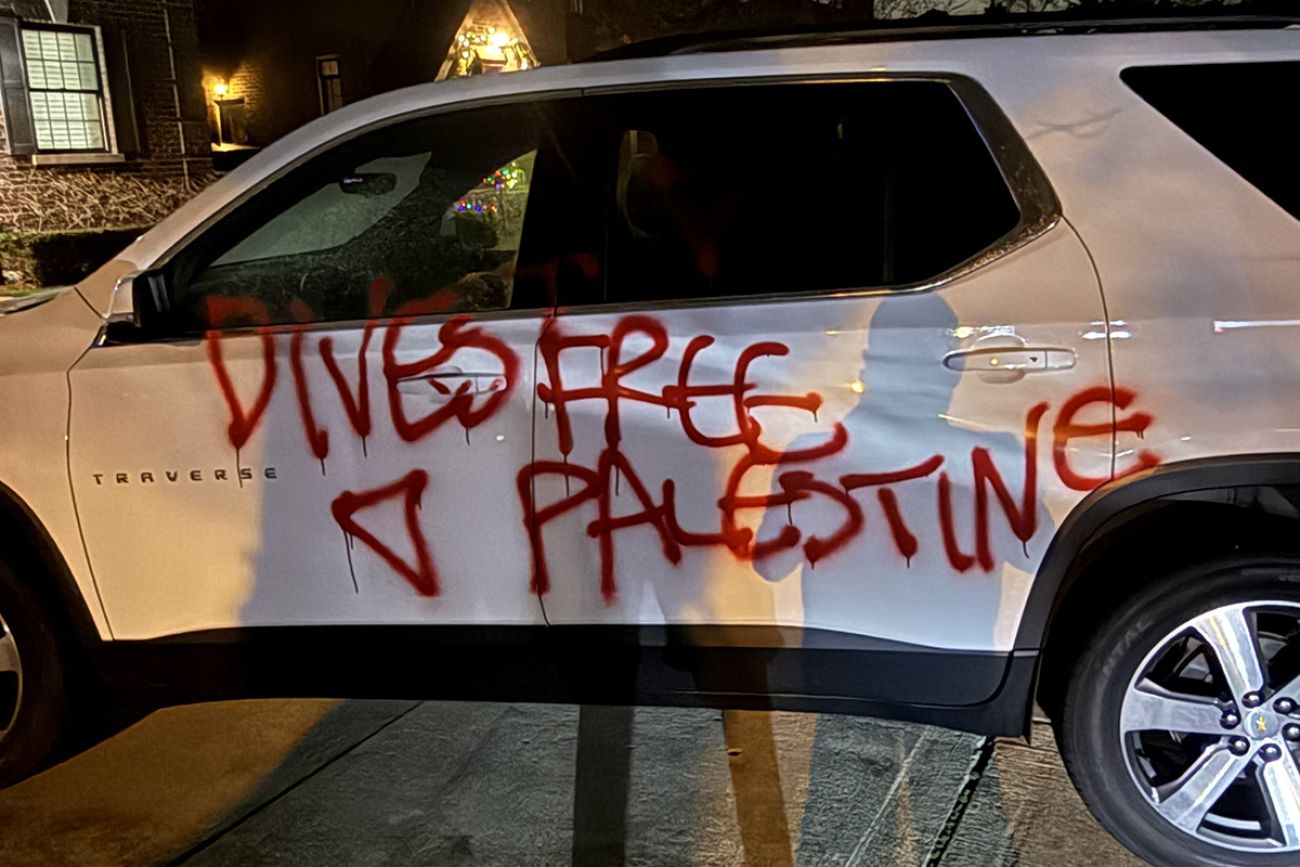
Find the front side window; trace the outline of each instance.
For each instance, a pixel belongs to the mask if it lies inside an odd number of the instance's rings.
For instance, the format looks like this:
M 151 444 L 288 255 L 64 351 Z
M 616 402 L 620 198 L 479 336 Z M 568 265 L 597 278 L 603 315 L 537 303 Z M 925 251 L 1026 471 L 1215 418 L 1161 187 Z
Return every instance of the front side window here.
M 489 311 L 528 305 L 515 295 L 515 268 L 538 165 L 540 110 L 525 106 L 474 110 L 401 123 L 346 142 L 290 172 L 215 227 L 178 259 L 172 275 L 173 293 L 184 331 L 230 326 L 354 320 L 386 316 Z
M 108 150 L 103 99 L 103 82 L 99 67 L 96 34 L 91 28 L 24 27 L 21 32 L 23 55 L 37 150 L 48 152 L 91 152 Z

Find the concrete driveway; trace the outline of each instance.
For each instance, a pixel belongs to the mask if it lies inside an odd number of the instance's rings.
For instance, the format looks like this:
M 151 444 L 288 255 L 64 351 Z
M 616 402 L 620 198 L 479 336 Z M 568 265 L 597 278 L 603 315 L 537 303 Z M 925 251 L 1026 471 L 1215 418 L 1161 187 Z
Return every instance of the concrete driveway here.
M 0 863 L 19 865 L 611 865 L 1030 865 L 1139 864 L 1097 826 L 1069 785 L 1047 725 L 1037 725 L 1032 747 L 1021 741 L 992 742 L 947 730 L 827 715 L 427 702 L 243 701 L 190 706 L 157 712 L 91 750 L 0 794 Z

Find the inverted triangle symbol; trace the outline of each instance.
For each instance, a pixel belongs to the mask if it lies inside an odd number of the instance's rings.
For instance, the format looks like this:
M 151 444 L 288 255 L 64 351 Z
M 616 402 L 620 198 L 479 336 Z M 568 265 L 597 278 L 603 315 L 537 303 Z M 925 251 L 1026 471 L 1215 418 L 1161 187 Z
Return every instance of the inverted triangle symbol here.
M 396 572 L 408 581 L 421 595 L 436 596 L 439 592 L 436 570 L 418 519 L 422 495 L 428 483 L 428 473 L 421 469 L 416 469 L 389 485 L 363 492 L 344 491 L 332 502 L 331 511 L 336 521 L 346 534 L 363 542 L 377 554 Z M 357 512 L 386 501 L 402 498 L 406 528 L 415 553 L 416 562 L 414 566 L 395 553 L 392 548 L 356 522 L 355 517 Z

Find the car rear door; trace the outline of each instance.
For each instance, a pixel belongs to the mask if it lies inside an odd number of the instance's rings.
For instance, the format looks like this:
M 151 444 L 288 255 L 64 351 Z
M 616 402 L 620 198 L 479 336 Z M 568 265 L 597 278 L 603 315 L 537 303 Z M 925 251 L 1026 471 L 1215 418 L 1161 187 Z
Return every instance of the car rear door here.
M 1003 115 L 974 82 L 950 75 L 859 80 L 712 85 L 590 94 L 606 188 L 607 253 L 600 278 L 563 285 L 561 313 L 539 343 L 537 457 L 520 484 L 532 488 L 534 574 L 551 624 L 690 628 L 691 643 L 762 647 L 937 648 L 993 655 L 975 678 L 949 678 L 954 704 L 980 701 L 998 687 L 1030 583 L 1054 529 L 1077 500 L 1111 474 L 1110 421 L 1139 397 L 1109 387 L 1102 298 L 1085 250 L 1059 215 L 1051 188 Z M 844 695 L 845 683 L 809 683 L 822 673 L 807 667 L 765 689 Z M 935 700 L 931 684 L 894 684 L 916 700 Z

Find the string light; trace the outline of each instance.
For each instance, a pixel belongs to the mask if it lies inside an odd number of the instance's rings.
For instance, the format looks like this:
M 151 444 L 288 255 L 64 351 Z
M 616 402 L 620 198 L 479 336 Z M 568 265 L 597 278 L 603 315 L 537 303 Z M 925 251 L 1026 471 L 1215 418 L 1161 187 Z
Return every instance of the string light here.
M 494 198 L 496 193 L 506 193 L 526 185 L 527 179 L 526 173 L 516 160 L 482 178 L 478 186 L 454 204 L 454 210 L 458 213 L 483 213 L 494 214 L 500 211 L 501 207 L 499 201 L 485 200 L 490 196 Z

